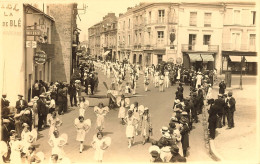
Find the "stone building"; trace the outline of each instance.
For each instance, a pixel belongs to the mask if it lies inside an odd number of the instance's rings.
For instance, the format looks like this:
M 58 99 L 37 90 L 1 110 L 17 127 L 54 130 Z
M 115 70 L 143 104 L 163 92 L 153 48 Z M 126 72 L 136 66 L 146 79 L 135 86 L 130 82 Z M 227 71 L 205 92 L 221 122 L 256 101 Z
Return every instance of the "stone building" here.
M 53 42 L 55 45 L 55 52 L 51 67 L 52 67 L 53 72 L 52 73 L 52 78 L 51 76 L 52 81 L 62 81 L 69 82 L 74 68 L 76 67 L 76 48 L 78 43 L 77 36 L 77 26 L 76 22 L 77 10 L 77 4 L 75 3 L 67 4 L 65 3 L 59 4 L 55 3 L 57 4 L 48 4 L 49 8 L 49 12 L 51 16 L 55 18 L 55 23 L 53 26 L 52 36 Z
M 223 27 L 223 32 L 222 39 L 223 37 L 222 56 L 222 60 L 223 62 L 221 68 L 224 72 L 228 70 L 234 73 L 241 73 L 241 57 L 245 57 L 245 65 L 242 67 L 243 73 L 250 74 L 256 74 L 257 69 L 257 65 L 256 38 L 256 26 L 257 22 L 256 13 L 256 8 L 255 3 L 247 2 L 232 2 L 228 3 L 225 3 L 225 9 Z

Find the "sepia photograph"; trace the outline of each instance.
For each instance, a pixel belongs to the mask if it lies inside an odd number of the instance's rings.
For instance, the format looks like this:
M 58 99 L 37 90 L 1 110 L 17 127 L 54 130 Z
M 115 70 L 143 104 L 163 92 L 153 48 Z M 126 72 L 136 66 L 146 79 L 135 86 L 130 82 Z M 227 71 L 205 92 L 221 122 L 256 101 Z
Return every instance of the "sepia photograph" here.
M 1 110 L 0 163 L 22 164 L 41 163 L 59 163 L 63 164 L 78 163 L 223 163 L 239 163 L 260 164 L 259 128 L 260 124 L 259 101 L 259 35 L 259 3 L 255 0 L 210 0 L 206 1 L 196 0 L 114 0 L 39 0 L 17 1 L 0 0 L 0 82 Z

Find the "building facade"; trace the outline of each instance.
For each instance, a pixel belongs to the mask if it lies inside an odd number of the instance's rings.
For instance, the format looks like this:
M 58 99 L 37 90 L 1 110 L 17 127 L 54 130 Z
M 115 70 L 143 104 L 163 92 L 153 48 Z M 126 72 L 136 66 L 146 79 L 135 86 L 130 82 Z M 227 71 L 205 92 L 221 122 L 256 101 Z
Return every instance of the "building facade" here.
M 256 39 L 256 16 L 255 3 L 247 2 L 225 3 L 220 2 L 190 3 L 180 2 L 182 3 L 141 3 L 134 7 L 129 7 L 126 13 L 119 15 L 117 23 L 117 55 L 116 59 L 120 61 L 127 60 L 131 63 L 138 64 L 141 66 L 156 64 L 163 62 L 172 62 L 178 64 L 183 64 L 185 68 L 193 68 L 196 70 L 210 70 L 215 69 L 220 73 L 225 72 L 229 68 L 234 72 L 238 71 L 241 56 L 246 56 L 246 67 L 244 68 L 247 73 L 255 74 L 256 66 L 256 49 L 255 45 Z M 101 45 L 105 43 L 105 37 L 101 37 Z M 234 56 L 240 56 L 240 60 L 239 58 Z
M 233 72 L 232 73 L 241 73 L 241 57 L 245 57 L 246 64 L 242 67 L 242 71 L 247 74 L 256 74 L 257 67 L 256 38 L 256 9 L 254 3 L 239 3 L 225 3 L 225 10 L 223 26 L 223 33 L 222 60 L 223 62 L 221 68 L 224 72 L 228 70 Z
M 197 70 L 201 69 L 211 70 L 215 68 L 220 68 L 221 62 L 221 55 L 222 37 L 223 21 L 223 17 L 224 9 L 222 3 L 182 3 L 179 7 L 179 17 L 178 30 L 178 49 L 181 54 L 183 62 L 184 67 L 189 68 L 193 67 Z

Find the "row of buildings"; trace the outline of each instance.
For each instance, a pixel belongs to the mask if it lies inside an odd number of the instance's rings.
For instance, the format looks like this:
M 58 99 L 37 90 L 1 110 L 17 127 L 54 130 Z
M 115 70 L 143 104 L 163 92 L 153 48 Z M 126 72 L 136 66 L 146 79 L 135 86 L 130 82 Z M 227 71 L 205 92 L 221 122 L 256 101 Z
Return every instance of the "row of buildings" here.
M 5 2 L 1 2 L 1 16 L 0 41 L 1 49 L 1 71 L 0 93 L 7 93 L 8 98 L 13 104 L 17 99 L 17 94 L 23 94 L 25 99 L 29 99 L 31 96 L 30 88 L 34 84 L 35 80 L 41 80 L 48 83 L 58 81 L 65 82 L 69 82 L 74 69 L 76 66 L 76 58 L 77 48 L 79 43 L 78 36 L 79 35 L 76 20 L 78 12 L 76 3 L 58 4 L 45 4 L 41 3 L 27 4 L 16 2 Z
M 247 66 L 242 69 L 249 74 L 256 74 L 257 67 L 256 52 L 256 7 L 254 2 L 238 2 L 222 3 L 218 2 L 208 3 L 184 3 L 141 3 L 137 6 L 127 8 L 127 12 L 116 17 L 114 13 L 109 13 L 104 17 L 102 21 L 94 25 L 88 29 L 90 54 L 96 57 L 105 57 L 108 59 L 121 61 L 126 59 L 131 63 L 135 63 L 144 66 L 153 64 L 157 64 L 163 61 L 177 63 L 181 63 L 187 68 L 193 67 L 197 69 L 201 68 L 212 69 L 216 68 L 220 74 L 230 69 L 234 73 L 240 72 L 240 67 L 241 57 L 245 56 Z

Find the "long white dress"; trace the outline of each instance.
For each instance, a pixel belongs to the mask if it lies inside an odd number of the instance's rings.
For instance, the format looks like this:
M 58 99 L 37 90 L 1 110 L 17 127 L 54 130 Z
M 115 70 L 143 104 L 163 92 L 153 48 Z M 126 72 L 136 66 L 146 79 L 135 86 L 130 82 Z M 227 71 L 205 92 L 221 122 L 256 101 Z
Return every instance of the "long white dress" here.
M 13 164 L 21 163 L 22 159 L 21 161 L 21 150 L 23 149 L 23 145 L 22 141 L 17 140 L 15 141 L 10 141 L 9 146 L 10 144 L 11 150 L 10 159 L 10 163 Z
M 86 134 L 89 130 L 91 125 L 91 121 L 88 119 L 82 122 L 79 121 L 77 117 L 74 122 L 75 128 L 76 126 L 77 134 L 76 140 L 79 141 L 85 141 L 85 136 Z
M 50 138 L 48 142 L 52 148 L 52 154 L 57 154 L 60 160 L 61 159 L 65 156 L 65 153 L 63 149 L 63 147 L 67 142 L 67 138 L 66 140 L 63 136 L 63 133 L 60 137 L 56 138 L 53 136 Z
M 208 90 L 208 94 L 207 92 L 206 99 L 208 100 L 212 98 L 212 87 L 209 87 Z
M 165 73 L 164 84 L 165 82 L 165 87 L 168 88 L 169 86 L 169 72 L 167 70 Z
M 198 85 L 201 85 L 202 77 L 202 75 L 198 74 L 196 77 L 197 81 L 196 82 L 196 88 L 198 88 Z
M 125 106 L 125 101 L 123 100 L 120 101 L 120 106 L 118 114 L 118 118 L 122 118 L 120 119 L 125 118 L 126 112 L 126 110 L 124 106 Z
M 128 115 L 125 119 L 126 125 L 127 123 L 126 130 L 126 136 L 127 138 L 131 138 L 134 137 L 135 128 L 136 118 L 133 116 L 129 117 Z
M 97 161 L 103 160 L 103 156 L 104 150 L 102 148 L 104 141 L 104 139 L 101 139 L 95 138 L 93 142 L 94 147 L 95 151 L 94 159 Z
M 22 148 L 23 153 L 27 153 L 28 151 L 28 149 L 31 145 L 33 141 L 33 137 L 31 132 L 30 131 L 26 132 L 23 130 L 21 134 L 21 139 L 23 146 L 23 150 Z
M 109 108 L 107 107 L 100 108 L 96 106 L 94 107 L 94 111 L 96 114 L 97 118 L 96 122 L 97 126 L 97 128 L 103 130 L 104 128 L 104 118 L 109 111 Z
M 54 131 L 59 129 L 58 128 L 60 125 L 61 127 L 62 121 L 57 117 L 53 119 L 53 117 L 50 117 L 48 121 L 49 125 L 50 125 L 49 132 L 49 136 L 52 136 Z

